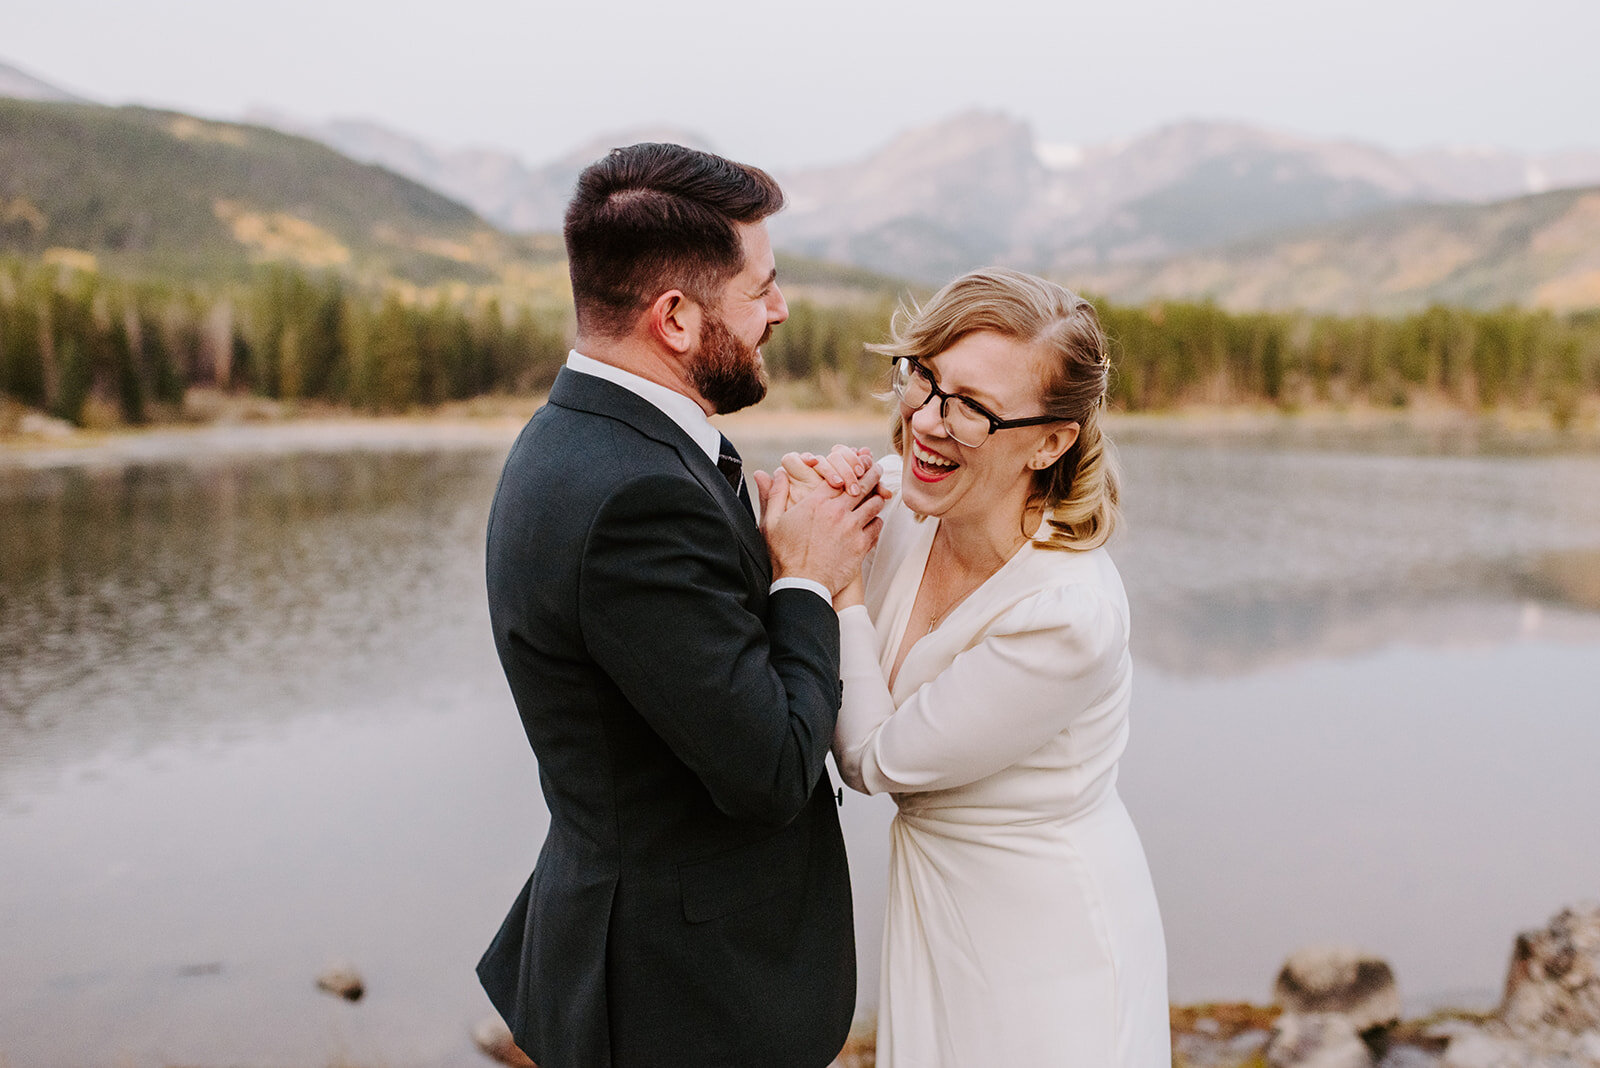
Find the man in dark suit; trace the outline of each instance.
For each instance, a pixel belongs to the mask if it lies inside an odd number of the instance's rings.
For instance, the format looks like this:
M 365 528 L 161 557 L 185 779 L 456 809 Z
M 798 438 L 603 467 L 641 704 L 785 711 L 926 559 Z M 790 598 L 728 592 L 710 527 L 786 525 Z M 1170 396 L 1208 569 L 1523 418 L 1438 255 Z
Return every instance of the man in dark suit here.
M 767 492 L 764 541 L 735 450 L 705 418 L 759 401 L 767 388 L 758 347 L 787 314 L 763 220 L 783 205 L 780 189 L 764 172 L 676 145 L 640 145 L 614 151 L 582 174 L 564 224 L 579 332 L 574 353 L 508 456 L 489 520 L 487 575 L 494 638 L 538 765 L 552 822 L 534 871 L 477 970 L 519 1045 L 543 1068 L 656 1065 L 822 1068 L 846 1040 L 855 1001 L 855 963 L 848 873 L 831 785 L 823 767 L 840 701 L 838 623 L 831 604 L 878 536 L 880 499 L 870 492 L 809 496 L 790 507 L 781 474 Z

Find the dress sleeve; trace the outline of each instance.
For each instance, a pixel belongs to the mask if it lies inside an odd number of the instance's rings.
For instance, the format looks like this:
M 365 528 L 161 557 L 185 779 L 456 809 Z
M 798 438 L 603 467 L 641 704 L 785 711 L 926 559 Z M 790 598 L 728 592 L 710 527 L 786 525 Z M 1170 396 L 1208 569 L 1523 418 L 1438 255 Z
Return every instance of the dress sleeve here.
M 1026 599 L 998 618 L 973 646 L 958 654 L 948 666 L 896 708 L 878 662 L 876 632 L 864 606 L 840 612 L 843 701 L 833 744 L 834 758 L 846 783 L 864 793 L 929 791 L 955 787 L 982 779 L 1019 761 L 1062 731 L 1119 682 L 1128 634 L 1122 613 L 1104 592 L 1092 585 L 1076 584 L 1047 590 Z
M 900 495 L 903 473 L 901 458 L 896 454 L 890 453 L 879 462 L 882 470 L 881 484 L 891 492 L 892 497 L 882 514 L 886 528 L 893 515 L 892 509 L 903 507 Z M 862 563 L 862 574 L 864 581 L 870 578 L 878 556 L 879 547 L 882 539 L 868 551 Z
M 898 494 L 903 480 L 903 465 L 901 457 L 897 454 L 892 453 L 882 458 L 879 462 L 882 471 L 881 483 L 893 492 Z

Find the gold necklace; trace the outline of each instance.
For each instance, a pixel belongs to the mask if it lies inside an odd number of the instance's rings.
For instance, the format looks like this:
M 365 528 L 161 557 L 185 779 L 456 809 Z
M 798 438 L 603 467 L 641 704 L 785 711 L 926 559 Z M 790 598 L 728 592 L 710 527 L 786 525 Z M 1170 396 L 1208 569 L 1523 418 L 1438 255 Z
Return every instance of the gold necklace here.
M 998 567 L 991 571 L 980 576 L 976 582 L 969 584 L 965 590 L 957 597 L 931 616 L 925 634 L 932 633 L 942 619 L 957 608 L 968 597 L 986 582 L 999 569 Z
M 1003 567 L 1029 539 L 1020 539 L 1011 556 L 1006 557 L 992 569 L 980 575 L 976 581 L 968 585 L 959 596 L 945 604 L 940 610 L 931 616 L 925 634 L 931 634 L 941 621 L 957 608 L 967 598 Z

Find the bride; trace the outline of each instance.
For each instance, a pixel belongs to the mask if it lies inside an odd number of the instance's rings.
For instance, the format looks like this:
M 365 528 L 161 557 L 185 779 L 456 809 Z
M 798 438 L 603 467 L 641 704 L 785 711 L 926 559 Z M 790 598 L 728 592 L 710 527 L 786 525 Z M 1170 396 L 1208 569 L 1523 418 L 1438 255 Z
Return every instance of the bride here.
M 844 696 L 832 752 L 845 781 L 858 792 L 892 794 L 894 801 L 876 1063 L 885 1068 L 1076 1066 L 1083 1068 L 1166 1068 L 1171 1064 L 1163 930 L 1142 845 L 1115 788 L 1118 760 L 1127 742 L 1131 679 L 1128 601 L 1105 544 L 1117 521 L 1118 482 L 1099 421 L 1109 379 L 1105 340 L 1092 306 L 1055 283 L 1009 270 L 988 269 L 958 278 L 897 326 L 889 343 L 873 347 L 890 357 L 899 418 L 883 480 L 899 491 L 884 513 L 881 539 L 858 581 L 839 596 Z M 789 454 L 773 488 L 779 497 L 848 488 L 866 469 L 866 456 L 841 447 L 826 459 Z

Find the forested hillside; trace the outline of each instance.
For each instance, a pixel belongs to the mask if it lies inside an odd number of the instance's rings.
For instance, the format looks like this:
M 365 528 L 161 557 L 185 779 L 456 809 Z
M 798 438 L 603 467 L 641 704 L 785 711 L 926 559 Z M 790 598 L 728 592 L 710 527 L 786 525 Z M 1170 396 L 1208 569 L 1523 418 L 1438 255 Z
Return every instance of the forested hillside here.
M 546 239 L 514 239 L 500 233 L 455 201 L 380 167 L 357 163 L 318 143 L 260 127 L 214 122 L 170 112 L 87 104 L 0 99 L 0 252 L 75 259 L 121 274 L 192 280 L 244 279 L 255 263 L 286 262 L 309 268 L 336 268 L 357 278 L 390 278 L 423 286 L 448 279 L 488 285 L 536 270 L 559 258 L 559 246 Z

